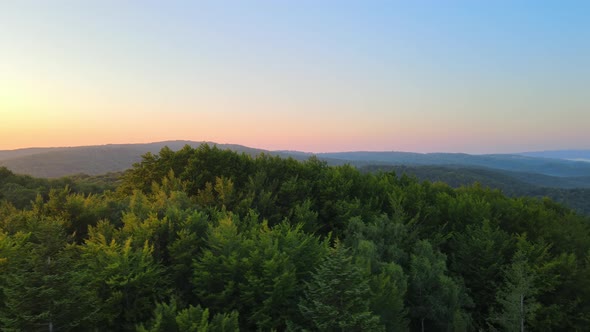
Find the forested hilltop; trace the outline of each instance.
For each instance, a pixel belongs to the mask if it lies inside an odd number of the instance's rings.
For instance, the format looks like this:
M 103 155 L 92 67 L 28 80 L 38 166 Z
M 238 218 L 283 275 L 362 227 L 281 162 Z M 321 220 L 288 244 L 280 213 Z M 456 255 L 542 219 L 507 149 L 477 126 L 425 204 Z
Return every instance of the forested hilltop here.
M 330 166 L 314 157 L 304 162 L 261 154 L 256 157 L 204 145 L 197 148 L 187 146 L 176 152 L 164 147 L 158 154 L 146 154 L 121 180 L 85 178 L 49 181 L 14 175 L 4 168 L 0 173 L 0 329 L 10 331 L 233 331 L 301 331 L 519 331 L 521 326 L 534 331 L 588 331 L 590 320 L 590 219 L 548 199 L 510 198 L 497 191 L 478 186 L 455 188 L 389 172 L 362 173 L 352 166 Z M 40 192 L 29 205 L 19 199 L 18 193 Z M 23 183 L 9 192 L 1 181 Z

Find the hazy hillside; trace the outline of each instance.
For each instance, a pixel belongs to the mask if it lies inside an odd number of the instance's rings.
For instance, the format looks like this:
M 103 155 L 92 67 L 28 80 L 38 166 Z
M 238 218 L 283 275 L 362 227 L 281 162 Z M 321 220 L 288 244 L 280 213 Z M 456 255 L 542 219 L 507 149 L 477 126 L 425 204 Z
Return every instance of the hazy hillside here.
M 521 155 L 533 157 L 548 158 L 559 159 L 574 160 L 581 161 L 590 162 L 590 150 L 556 150 L 552 151 L 543 151 L 529 152 L 521 153 Z
M 18 158 L 46 152 L 62 150 L 67 148 L 24 148 L 26 149 L 8 150 L 0 150 L 0 161 L 8 159 Z
M 234 144 L 220 144 L 213 142 L 202 142 L 177 140 L 140 144 L 113 144 L 94 146 L 39 148 L 31 148 L 0 151 L 0 166 L 4 166 L 16 173 L 46 178 L 55 178 L 79 174 L 97 175 L 112 172 L 119 172 L 131 168 L 133 164 L 141 160 L 141 156 L 149 152 L 154 154 L 159 152 L 163 147 L 168 146 L 171 150 L 176 151 L 187 145 L 195 147 L 205 143 L 238 152 L 253 156 L 263 153 L 284 157 L 290 157 L 300 161 L 309 159 L 313 154 L 294 151 L 271 151 Z M 340 165 L 350 162 L 345 160 L 326 158 L 321 158 L 331 165 Z
M 536 173 L 562 177 L 567 176 L 590 176 L 590 164 L 581 162 L 543 158 L 530 157 L 526 156 L 505 154 L 483 155 L 474 155 L 455 153 L 430 153 L 426 154 L 402 152 L 343 152 L 341 153 L 322 153 L 317 156 L 321 158 L 329 158 L 354 161 L 362 165 L 377 164 L 406 165 L 451 165 L 474 166 L 506 170 L 519 172 Z
M 0 151 L 0 164 L 17 173 L 41 177 L 53 178 L 82 173 L 92 175 L 123 171 L 130 168 L 134 163 L 140 161 L 142 155 L 148 152 L 157 154 L 165 145 L 175 151 L 186 145 L 193 147 L 206 143 L 234 151 L 254 155 L 265 153 L 302 160 L 310 158 L 313 154 L 295 151 L 270 151 L 231 144 L 218 144 L 210 142 L 178 141 L 165 141 L 145 144 L 119 144 L 95 146 L 48 148 L 35 148 L 5 151 Z M 505 175 L 523 182 L 545 187 L 568 188 L 588 187 L 590 183 L 590 163 L 516 155 L 478 155 L 442 153 L 425 154 L 402 152 L 344 152 L 342 153 L 322 153 L 315 155 L 331 165 L 341 165 L 347 163 L 360 167 L 376 164 L 387 165 L 440 165 L 462 167 L 475 167 L 508 171 Z M 486 176 L 479 171 L 477 177 Z
M 113 144 L 109 145 L 57 148 L 38 148 L 7 151 L 0 151 L 0 166 L 4 166 L 18 174 L 25 174 L 40 177 L 53 178 L 82 173 L 92 175 L 123 171 L 130 168 L 134 163 L 140 161 L 142 155 L 149 152 L 158 153 L 163 147 L 167 146 L 175 151 L 186 145 L 196 147 L 206 142 L 180 141 L 167 141 L 143 144 Z M 249 154 L 257 154 L 265 151 L 238 145 L 216 144 L 221 148 L 225 148 Z

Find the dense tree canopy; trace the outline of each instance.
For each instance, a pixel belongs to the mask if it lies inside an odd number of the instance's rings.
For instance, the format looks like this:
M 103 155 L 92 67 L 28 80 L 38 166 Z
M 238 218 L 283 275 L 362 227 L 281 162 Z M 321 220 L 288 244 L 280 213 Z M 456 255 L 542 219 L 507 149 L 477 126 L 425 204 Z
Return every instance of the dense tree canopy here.
M 507 197 L 498 191 L 476 186 L 454 189 L 442 183 L 423 182 L 391 172 L 365 174 L 350 166 L 330 167 L 314 157 L 304 162 L 263 155 L 252 157 L 205 145 L 195 149 L 188 146 L 176 152 L 165 148 L 158 154 L 147 154 L 120 181 L 89 183 L 87 178 L 50 181 L 15 175 L 0 168 L 0 329 L 10 331 L 69 331 L 92 330 L 127 331 L 229 331 L 244 330 L 377 331 L 382 330 L 467 331 L 516 329 L 585 331 L 590 324 L 590 220 L 547 199 Z

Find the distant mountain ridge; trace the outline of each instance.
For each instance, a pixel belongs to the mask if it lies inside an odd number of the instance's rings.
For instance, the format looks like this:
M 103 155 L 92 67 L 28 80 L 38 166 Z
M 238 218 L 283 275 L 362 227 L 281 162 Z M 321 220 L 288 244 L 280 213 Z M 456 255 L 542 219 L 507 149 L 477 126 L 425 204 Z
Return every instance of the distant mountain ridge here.
M 349 163 L 358 167 L 373 165 L 436 165 L 477 167 L 528 174 L 538 174 L 548 176 L 545 180 L 549 182 L 561 182 L 554 177 L 567 178 L 559 187 L 568 186 L 580 182 L 578 178 L 590 177 L 590 163 L 553 158 L 531 156 L 522 154 L 504 154 L 474 155 L 459 153 L 429 153 L 425 154 L 408 152 L 368 152 L 364 151 L 314 154 L 296 151 L 272 151 L 233 144 L 222 144 L 207 142 L 178 140 L 139 144 L 115 144 L 91 146 L 44 148 L 35 148 L 0 151 L 0 166 L 4 166 L 16 173 L 52 178 L 75 174 L 84 174 L 95 175 L 127 170 L 146 153 L 157 153 L 165 146 L 177 151 L 186 145 L 197 147 L 204 143 L 254 156 L 263 153 L 302 160 L 315 156 L 333 165 Z M 535 181 L 541 181 L 538 175 Z M 585 156 L 578 152 L 577 156 Z

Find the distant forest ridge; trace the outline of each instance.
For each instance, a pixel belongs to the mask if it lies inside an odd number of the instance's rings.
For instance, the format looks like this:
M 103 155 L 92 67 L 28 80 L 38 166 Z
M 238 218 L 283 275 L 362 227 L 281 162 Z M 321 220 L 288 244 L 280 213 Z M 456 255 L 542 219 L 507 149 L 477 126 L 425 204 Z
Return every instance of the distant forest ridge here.
M 567 151 L 529 152 L 521 154 L 474 155 L 455 153 L 431 153 L 427 154 L 403 152 L 361 152 L 321 153 L 314 155 L 330 165 L 350 164 L 366 172 L 393 171 L 400 175 L 405 174 L 423 180 L 444 182 L 454 187 L 466 186 L 474 183 L 500 190 L 510 196 L 549 197 L 581 213 L 590 214 L 590 163 L 567 160 L 573 156 L 581 156 L 590 155 L 590 151 L 578 150 Z M 186 145 L 197 147 L 204 143 L 253 156 L 264 154 L 299 160 L 307 160 L 315 154 L 296 151 L 271 151 L 232 144 L 219 144 L 211 142 L 179 141 L 165 141 L 145 144 L 114 144 L 97 146 L 38 148 L 0 151 L 0 166 L 4 166 L 15 173 L 44 178 L 57 178 L 83 174 L 92 176 L 124 172 L 142 160 L 141 156 L 148 153 L 157 154 L 165 146 L 176 152 Z
M 0 151 L 0 166 L 4 166 L 16 173 L 47 178 L 57 178 L 65 176 L 80 174 L 97 175 L 113 172 L 120 172 L 131 168 L 134 163 L 141 161 L 141 156 L 147 153 L 157 153 L 166 146 L 175 151 L 179 150 L 186 145 L 197 147 L 202 144 L 215 145 L 222 149 L 228 149 L 253 155 L 259 154 L 265 150 L 256 149 L 238 145 L 226 144 L 218 144 L 211 142 L 177 141 L 164 141 L 155 143 L 135 144 L 115 144 L 91 146 L 47 148 L 36 148 Z
M 175 152 L 186 145 L 196 147 L 204 143 L 217 146 L 222 149 L 228 149 L 253 156 L 263 153 L 283 157 L 291 157 L 298 160 L 305 160 L 315 154 L 296 151 L 272 151 L 253 148 L 235 144 L 220 144 L 212 142 L 202 142 L 177 140 L 142 144 L 114 144 L 94 146 L 43 148 L 34 148 L 0 151 L 0 164 L 17 173 L 30 175 L 38 177 L 57 178 L 64 176 L 78 174 L 96 175 L 127 170 L 135 163 L 141 161 L 141 156 L 147 153 L 158 153 L 163 147 L 167 146 Z M 572 150 L 561 153 L 557 151 L 544 152 L 519 154 L 505 154 L 473 155 L 458 153 L 418 153 L 389 151 L 379 152 L 361 152 L 319 153 L 314 155 L 332 165 L 350 164 L 359 167 L 371 165 L 444 165 L 478 167 L 522 173 L 532 173 L 556 177 L 590 177 L 590 163 L 569 160 L 573 155 L 582 158 L 590 158 L 590 151 L 580 150 Z M 571 178 L 564 182 L 571 182 Z
M 455 188 L 464 187 L 479 183 L 481 186 L 500 190 L 506 195 L 513 197 L 521 197 L 525 196 L 541 198 L 548 197 L 555 201 L 565 205 L 583 214 L 590 215 L 590 177 L 555 177 L 531 173 L 523 173 L 472 167 L 446 166 L 435 166 L 371 165 L 359 168 L 363 172 L 394 172 L 398 175 L 404 175 L 417 178 L 422 181 L 439 182 L 445 183 Z

